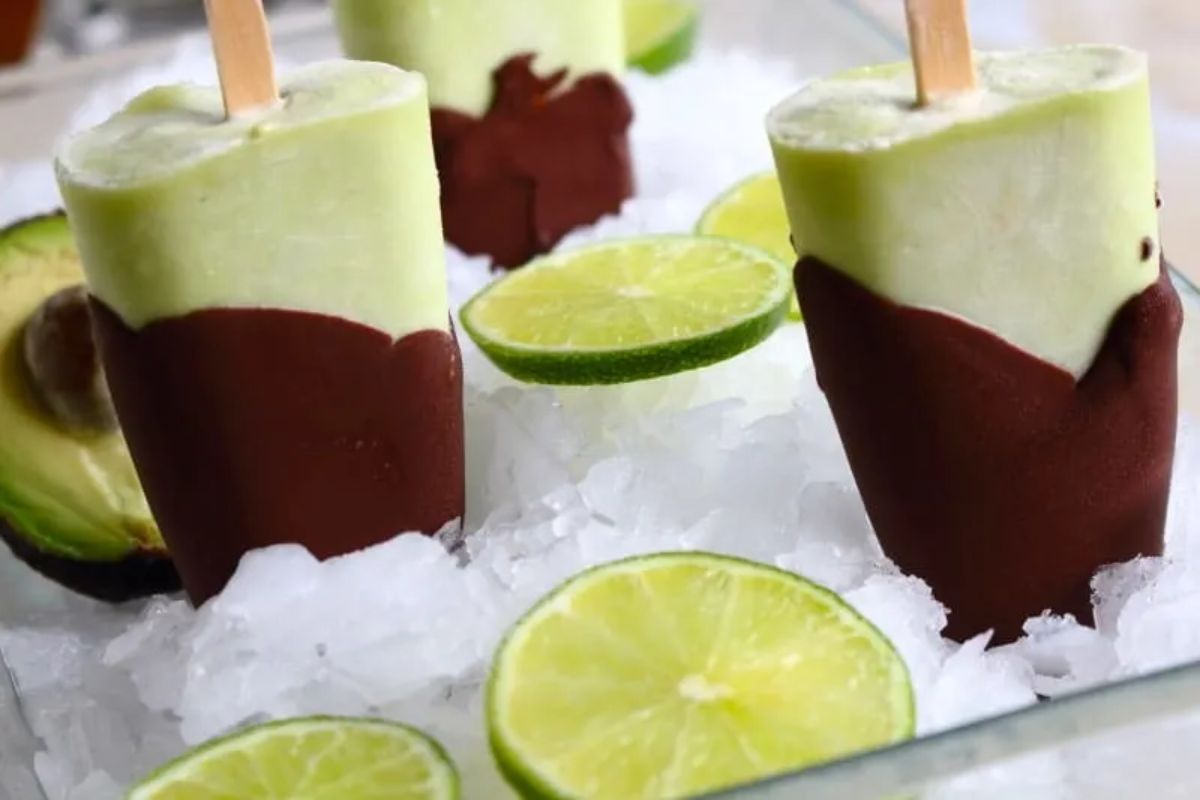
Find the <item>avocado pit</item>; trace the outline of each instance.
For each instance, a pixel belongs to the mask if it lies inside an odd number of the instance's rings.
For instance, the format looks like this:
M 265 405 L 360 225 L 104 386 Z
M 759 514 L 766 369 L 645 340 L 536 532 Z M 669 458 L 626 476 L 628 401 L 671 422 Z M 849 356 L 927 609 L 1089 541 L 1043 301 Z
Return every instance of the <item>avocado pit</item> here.
M 46 412 L 67 429 L 76 432 L 103 434 L 115 432 L 119 427 L 92 332 L 87 293 L 81 284 L 57 291 L 44 301 L 25 325 L 22 332 L 22 352 L 31 391 Z

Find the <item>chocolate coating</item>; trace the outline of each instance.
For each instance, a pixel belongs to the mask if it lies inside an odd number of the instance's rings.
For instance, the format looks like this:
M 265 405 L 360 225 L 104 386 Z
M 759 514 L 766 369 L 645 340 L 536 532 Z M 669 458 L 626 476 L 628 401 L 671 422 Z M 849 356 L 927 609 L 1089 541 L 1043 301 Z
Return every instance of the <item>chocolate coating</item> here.
M 903 570 L 924 578 L 951 612 L 947 635 L 961 639 L 994 627 L 1000 642 L 1018 638 L 1025 620 L 1048 609 L 1091 621 L 1090 580 L 1100 566 L 1161 552 L 1177 425 L 1177 354 L 1183 308 L 1164 268 L 1158 282 L 1120 309 L 1090 370 L 1078 383 L 1068 373 L 1013 346 L 986 331 L 941 313 L 900 306 L 876 295 L 814 258 L 803 258 L 795 274 L 819 383 L 828 399 L 860 491 L 884 550 Z
M 465 503 L 461 359 L 453 334 L 426 329 L 395 341 L 377 330 L 338 318 L 303 312 L 266 309 L 210 309 L 156 322 L 135 332 L 100 301 L 92 299 L 93 317 L 114 401 L 145 492 L 191 599 L 198 605 L 222 589 L 247 551 L 280 543 L 300 543 L 320 559 L 350 553 L 409 531 L 436 533 L 444 524 L 462 516 Z
M 532 72 L 533 54 L 510 58 L 494 72 L 495 95 L 490 109 L 480 118 L 444 108 L 433 108 L 432 121 L 435 151 L 442 188 L 442 210 L 446 239 L 467 254 L 488 254 L 499 266 L 514 268 L 551 249 L 572 229 L 619 211 L 624 200 L 632 195 L 634 186 L 627 133 L 633 117 L 632 107 L 618 81 L 606 74 L 585 75 L 564 88 L 565 70 L 543 78 Z

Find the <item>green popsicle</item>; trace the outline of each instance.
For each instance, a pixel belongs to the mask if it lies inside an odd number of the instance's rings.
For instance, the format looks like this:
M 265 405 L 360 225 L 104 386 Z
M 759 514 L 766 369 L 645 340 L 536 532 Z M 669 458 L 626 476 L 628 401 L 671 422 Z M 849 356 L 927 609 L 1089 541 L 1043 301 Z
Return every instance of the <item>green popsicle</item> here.
M 922 577 L 951 613 L 946 634 L 960 640 L 991 629 L 1000 642 L 1019 638 L 1028 619 L 1048 610 L 1092 622 L 1091 579 L 1101 566 L 1162 553 L 1177 422 L 1177 353 L 1182 311 L 1160 254 L 1147 68 L 1144 56 L 1116 46 L 1079 46 L 971 57 L 962 0 L 909 0 L 910 26 L 919 92 L 908 64 L 861 69 L 811 84 L 773 111 L 767 123 L 800 260 L 795 273 L 812 359 L 869 516 L 885 553 L 904 571 Z
M 234 47 L 221 69 L 223 90 L 170 86 L 145 93 L 103 125 L 69 140 L 57 160 L 60 183 L 88 276 L 92 321 L 118 417 L 148 500 L 190 597 L 198 605 L 221 591 L 247 551 L 284 543 L 304 545 L 317 558 L 330 558 L 381 543 L 406 530 L 433 534 L 463 514 L 462 369 L 457 343 L 450 329 L 438 189 L 425 80 L 387 64 L 342 61 L 306 66 L 281 82 L 248 79 Z M 244 0 L 224 0 L 221 20 L 254 15 Z
M 59 154 L 58 175 L 93 293 L 134 328 L 203 308 L 270 307 L 327 314 L 368 325 L 397 338 L 422 329 L 448 329 L 443 243 L 425 83 L 421 76 L 381 64 L 337 61 L 303 67 L 282 82 L 280 102 L 272 107 L 226 119 L 218 89 L 189 86 L 162 87 L 144 93 L 106 123 L 72 139 Z
M 1143 253 L 1148 240 L 1157 255 L 1158 225 L 1154 204 L 1155 172 L 1146 63 L 1143 55 L 1115 46 L 1073 46 L 1031 52 L 983 54 L 978 58 L 979 91 L 921 108 L 913 108 L 914 84 L 909 64 L 859 69 L 810 84 L 771 112 L 768 126 L 793 230 L 806 252 L 839 269 L 872 291 L 905 305 L 938 310 L 967 320 L 1078 377 L 1091 365 L 1116 310 L 1158 278 L 1158 259 Z

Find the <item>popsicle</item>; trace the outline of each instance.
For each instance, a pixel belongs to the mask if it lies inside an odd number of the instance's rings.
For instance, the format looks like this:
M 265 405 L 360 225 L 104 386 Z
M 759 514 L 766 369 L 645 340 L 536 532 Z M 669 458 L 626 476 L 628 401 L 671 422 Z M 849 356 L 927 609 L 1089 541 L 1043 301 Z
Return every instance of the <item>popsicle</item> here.
M 819 382 L 828 400 L 866 507 L 886 553 L 902 568 L 926 579 L 950 612 L 950 634 L 963 638 L 993 628 L 1002 640 L 1019 636 L 1025 618 L 1050 610 L 1091 620 L 1090 580 L 1098 567 L 1161 551 L 1176 428 L 1176 359 L 1182 312 L 1161 258 L 1146 59 L 1139 53 L 1107 45 L 977 55 L 977 85 L 934 97 L 923 84 L 920 103 L 910 64 L 863 68 L 814 82 L 771 111 L 768 128 L 795 238 L 803 247 L 795 274 Z
M 246 551 L 278 543 L 301 543 L 321 559 L 353 551 L 410 530 L 433 534 L 464 512 L 461 356 L 449 321 L 443 246 L 425 80 L 388 65 L 335 61 L 303 67 L 283 80 L 277 100 L 226 114 L 218 89 L 174 85 L 146 91 L 106 122 L 69 140 L 57 156 L 59 182 L 88 277 L 94 323 L 115 407 L 150 504 L 191 598 L 198 604 L 222 589 Z M 233 104 L 243 87 L 228 79 L 226 101 Z
M 349 57 L 390 63 L 425 75 L 429 83 L 436 154 L 442 185 L 442 206 L 447 240 L 468 253 L 489 255 L 498 266 L 513 268 L 552 248 L 568 231 L 619 210 L 634 188 L 627 134 L 633 112 L 617 78 L 624 65 L 622 2 L 614 0 L 335 0 L 334 7 L 343 46 Z

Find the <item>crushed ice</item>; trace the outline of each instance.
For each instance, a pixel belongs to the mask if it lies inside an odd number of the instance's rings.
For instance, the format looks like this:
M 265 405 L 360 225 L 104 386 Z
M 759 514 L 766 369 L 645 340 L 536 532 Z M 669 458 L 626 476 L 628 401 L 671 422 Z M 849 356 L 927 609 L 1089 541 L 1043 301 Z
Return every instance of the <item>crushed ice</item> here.
M 1030 621 L 1022 642 L 989 650 L 987 634 L 958 646 L 939 636 L 947 615 L 921 581 L 901 575 L 881 556 L 810 368 L 803 326 L 791 325 L 751 352 L 706 370 L 623 387 L 556 390 L 516 385 L 497 371 L 465 340 L 469 503 L 465 565 L 437 541 L 411 535 L 323 565 L 297 546 L 250 554 L 226 592 L 198 612 L 169 597 L 114 610 L 67 594 L 8 559 L 0 560 L 0 644 L 22 693 L 24 714 L 40 741 L 34 767 L 51 800 L 115 800 L 128 783 L 189 746 L 246 723 L 294 715 L 324 713 L 390 716 L 426 728 L 450 748 L 463 772 L 467 797 L 505 797 L 486 746 L 479 697 L 491 654 L 505 628 L 545 591 L 586 566 L 636 553 L 694 548 L 752 557 L 803 574 L 840 592 L 891 637 L 910 667 L 917 692 L 921 731 L 928 732 L 1029 704 L 1037 699 L 1200 656 L 1200 430 L 1186 423 L 1181 432 L 1167 556 L 1109 568 L 1096 579 L 1098 631 L 1051 616 Z M 597 238 L 690 229 L 705 204 L 735 180 L 771 165 L 761 122 L 766 110 L 799 81 L 786 67 L 739 54 L 704 54 L 664 78 L 628 77 L 638 116 L 632 136 L 640 192 L 621 213 L 571 237 L 564 247 Z M 212 79 L 206 42 L 190 39 L 171 60 L 99 88 L 69 127 L 94 123 L 144 86 L 165 80 Z M 49 165 L 0 165 L 0 221 L 46 210 L 58 204 Z M 485 263 L 450 252 L 451 295 L 460 303 L 489 280 Z M 1061 771 L 1055 762 L 1030 771 L 1035 778 L 1055 779 Z

